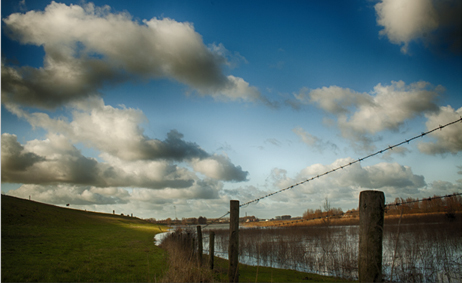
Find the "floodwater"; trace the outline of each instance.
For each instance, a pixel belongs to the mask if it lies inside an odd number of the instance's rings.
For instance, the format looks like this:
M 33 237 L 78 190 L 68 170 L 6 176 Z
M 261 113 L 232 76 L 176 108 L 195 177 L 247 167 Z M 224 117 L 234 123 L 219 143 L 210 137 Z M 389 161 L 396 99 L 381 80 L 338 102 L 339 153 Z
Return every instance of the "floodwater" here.
M 240 228 L 239 262 L 245 264 L 281 268 L 334 276 L 350 279 L 358 279 L 357 266 L 359 235 L 359 226 L 346 226 L 283 228 Z M 442 223 L 411 224 L 401 225 L 398 230 L 398 225 L 388 225 L 384 226 L 382 267 L 384 279 L 402 282 L 462 282 L 462 223 Z M 216 224 L 203 228 L 203 245 L 204 253 L 208 253 L 209 243 L 208 234 L 212 229 L 215 233 L 215 256 L 228 259 L 228 250 L 229 224 Z M 162 238 L 172 232 L 156 234 L 156 243 L 160 242 Z M 196 231 L 196 226 L 188 226 L 192 231 Z
M 169 231 L 161 233 L 156 234 L 154 238 L 154 241 L 156 245 L 160 245 L 165 237 L 166 237 L 177 229 L 179 228 L 184 229 L 189 229 L 193 231 L 196 231 L 198 225 L 173 225 L 169 230 Z M 208 232 L 211 230 L 228 230 L 229 228 L 229 223 L 225 223 L 227 224 L 213 224 L 209 225 L 205 228 L 203 228 L 207 225 L 200 225 L 202 230 L 203 234 L 206 234 L 208 240 Z M 208 243 L 207 245 L 207 250 L 208 248 Z

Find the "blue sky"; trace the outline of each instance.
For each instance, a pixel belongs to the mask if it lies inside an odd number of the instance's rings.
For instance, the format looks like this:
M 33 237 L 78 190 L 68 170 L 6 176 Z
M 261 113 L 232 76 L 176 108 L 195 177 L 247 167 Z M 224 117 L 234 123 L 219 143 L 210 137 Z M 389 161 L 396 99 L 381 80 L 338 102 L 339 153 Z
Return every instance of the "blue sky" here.
M 179 217 L 218 217 L 227 212 L 231 198 L 243 203 L 302 181 L 439 126 L 459 119 L 462 113 L 461 4 L 457 1 L 383 1 L 96 1 L 90 2 L 2 1 L 2 193 L 82 209 L 133 214 L 145 218 Z M 318 209 L 327 196 L 332 206 L 345 210 L 357 207 L 359 192 L 366 189 L 384 190 L 388 202 L 400 197 L 425 197 L 462 191 L 462 123 L 458 123 L 412 143 L 243 208 L 240 212 L 266 219 L 282 214 L 301 215 L 308 208 Z

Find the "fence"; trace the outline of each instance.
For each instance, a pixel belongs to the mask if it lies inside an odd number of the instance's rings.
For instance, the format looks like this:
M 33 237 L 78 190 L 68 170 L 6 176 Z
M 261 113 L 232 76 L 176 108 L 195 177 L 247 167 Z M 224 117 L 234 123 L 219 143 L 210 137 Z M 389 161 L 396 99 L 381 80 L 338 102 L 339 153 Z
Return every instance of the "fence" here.
M 390 204 L 385 204 L 385 197 L 383 192 L 366 190 L 360 193 L 359 206 L 359 241 L 358 264 L 358 277 L 360 282 L 382 282 L 382 254 L 384 215 L 387 207 L 397 206 L 435 199 L 457 196 L 462 194 L 455 194 L 405 202 L 397 202 Z M 302 181 L 274 192 L 241 204 L 236 200 L 230 201 L 230 210 L 219 218 L 215 219 L 216 222 L 230 214 L 229 246 L 228 251 L 229 265 L 228 274 L 229 282 L 239 282 L 238 264 L 239 248 L 239 208 L 253 203 L 257 203 L 261 200 L 324 176 L 387 151 L 405 144 L 429 134 L 433 132 L 462 121 L 462 118 L 438 127 L 386 148 L 333 169 L 324 173 Z M 212 240 L 209 247 L 211 260 L 210 267 L 213 268 L 214 244 Z M 198 235 L 200 235 L 200 249 L 202 250 L 201 228 L 198 225 Z M 393 255 L 393 261 L 391 271 L 393 278 L 393 271 L 395 260 L 395 255 Z M 319 218 L 333 217 L 343 215 L 343 213 Z M 206 224 L 205 228 L 211 224 Z M 399 221 L 401 222 L 402 213 Z

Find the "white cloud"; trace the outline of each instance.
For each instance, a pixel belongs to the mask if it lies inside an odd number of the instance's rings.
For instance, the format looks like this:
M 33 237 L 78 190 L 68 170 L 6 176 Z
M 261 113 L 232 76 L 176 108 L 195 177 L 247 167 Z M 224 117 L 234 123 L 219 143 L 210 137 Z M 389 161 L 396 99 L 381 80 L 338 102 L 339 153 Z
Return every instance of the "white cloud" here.
M 41 141 L 37 140 L 33 140 L 23 146 L 17 142 L 16 137 L 6 133 L 2 135 L 2 155 L 7 157 L 5 161 L 2 161 L 2 182 L 21 183 L 29 184 L 34 183 L 41 184 L 54 183 L 93 184 L 102 185 L 102 181 L 98 175 L 102 169 L 95 159 L 85 157 L 61 135 L 50 135 L 48 139 Z M 12 166 L 12 159 L 27 165 L 17 166 Z M 10 149 L 23 149 L 19 151 Z
M 174 189 L 170 188 L 159 190 L 143 189 L 130 189 L 110 187 L 102 188 L 98 187 L 63 184 L 53 185 L 45 185 L 27 184 L 23 185 L 17 189 L 8 191 L 7 194 L 18 197 L 28 199 L 30 195 L 32 200 L 59 205 L 63 205 L 70 204 L 70 207 L 75 208 L 101 212 L 112 213 L 114 209 L 117 214 L 123 213 L 128 214 L 136 212 L 135 216 L 146 218 L 154 217 L 160 219 L 169 217 L 174 218 L 174 211 L 173 206 L 175 206 L 180 219 L 183 217 L 196 217 L 200 214 L 209 217 L 217 217 L 217 212 L 221 213 L 229 202 L 229 198 L 220 194 L 223 184 L 215 180 L 207 179 L 196 183 L 189 188 L 179 189 Z
M 24 147 L 18 143 L 15 136 L 4 134 L 2 138 L 2 152 L 3 157 L 2 180 L 9 182 L 24 183 L 43 183 L 59 182 L 77 184 L 89 184 L 100 187 L 109 186 L 119 187 L 121 186 L 159 189 L 168 187 L 175 188 L 185 188 L 200 182 L 198 177 L 187 169 L 175 164 L 183 162 L 190 163 L 193 169 L 215 180 L 230 181 L 246 181 L 248 173 L 239 166 L 234 165 L 228 157 L 216 154 L 212 155 L 208 153 L 195 143 L 183 140 L 183 135 L 175 130 L 170 131 L 165 140 L 151 139 L 144 135 L 139 125 L 146 118 L 140 110 L 123 107 L 117 108 L 104 104 L 102 99 L 97 98 L 72 104 L 77 107 L 73 112 L 71 122 L 63 118 L 50 118 L 47 114 L 39 112 L 30 113 L 12 104 L 7 104 L 7 109 L 19 117 L 24 118 L 34 127 L 41 127 L 48 131 L 47 139 L 29 141 Z M 79 142 L 98 150 L 104 162 L 99 162 L 95 159 L 85 157 L 72 143 Z
M 79 205 L 100 204 L 106 205 L 111 204 L 123 204 L 128 202 L 130 195 L 126 190 L 118 188 L 98 188 L 87 186 L 63 185 L 64 184 L 56 185 L 47 185 L 47 186 L 31 184 L 26 184 L 15 190 L 10 190 L 7 194 L 22 198 L 28 198 L 29 196 L 34 200 L 42 202 L 64 205 L 65 204 Z
M 356 133 L 369 133 L 373 134 L 385 130 L 396 130 L 406 120 L 421 114 L 437 111 L 438 107 L 435 103 L 436 97 L 445 90 L 440 86 L 434 87 L 426 82 L 418 82 L 407 85 L 402 81 L 392 81 L 391 85 L 385 86 L 378 84 L 371 93 L 376 96 L 371 96 L 371 103 L 357 103 L 358 109 L 351 117 L 340 116 L 339 121 L 339 126 L 349 131 L 352 130 Z M 344 135 L 348 135 L 345 130 Z
M 149 202 L 154 201 L 158 203 L 170 203 L 176 200 L 194 200 L 215 199 L 219 198 L 219 193 L 222 189 L 223 185 L 222 183 L 212 179 L 204 179 L 206 180 L 201 180 L 192 185 L 191 187 L 182 189 L 177 189 L 167 188 L 163 190 L 157 191 L 150 190 L 144 189 L 134 190 L 131 195 L 131 199 L 136 201 Z
M 436 139 L 436 142 L 422 142 L 418 144 L 418 147 L 421 152 L 428 154 L 439 154 L 450 153 L 455 154 L 462 151 L 462 123 L 457 123 L 457 124 L 449 126 L 441 130 L 435 131 L 430 134 L 430 136 Z M 427 114 L 426 116 L 428 120 L 426 123 L 427 130 L 431 130 L 437 128 L 442 125 L 458 120 L 462 115 L 462 108 L 455 110 L 450 106 L 441 106 L 439 112 Z
M 71 144 L 68 139 L 61 135 L 49 134 L 46 140 L 33 140 L 28 142 L 23 146 L 17 142 L 16 137 L 8 134 L 2 134 L 2 153 L 6 158 L 2 162 L 2 182 L 32 184 L 65 184 L 88 185 L 99 187 L 136 187 L 156 189 L 171 188 L 183 188 L 192 186 L 198 179 L 195 174 L 183 168 L 178 167 L 165 161 L 123 161 L 109 155 L 102 155 L 106 162 L 99 162 L 95 159 L 83 156 L 80 151 Z
M 91 3 L 82 6 L 61 4 L 53 2 L 42 11 L 30 11 L 25 14 L 15 13 L 3 19 L 7 33 L 13 39 L 23 44 L 42 45 L 45 51 L 44 66 L 38 69 L 29 67 L 11 67 L 2 64 L 2 101 L 13 102 L 47 108 L 53 108 L 67 102 L 94 95 L 105 85 L 119 83 L 131 79 L 171 78 L 189 86 L 203 95 L 210 95 L 221 100 L 266 101 L 255 87 L 251 86 L 242 78 L 223 75 L 222 66 L 234 65 L 225 58 L 244 58 L 238 54 L 231 57 L 223 45 L 212 45 L 216 48 L 207 48 L 203 42 L 201 35 L 196 32 L 193 25 L 187 22 L 178 22 L 170 18 L 143 20 L 141 24 L 132 19 L 128 13 L 111 13 L 110 7 L 96 7 Z
M 232 181 L 245 181 L 249 172 L 243 171 L 241 167 L 233 165 L 227 156 L 219 155 L 215 154 L 205 159 L 193 159 L 191 162 L 192 166 L 195 171 L 203 174 L 209 177 L 217 180 Z
M 373 135 L 386 130 L 396 131 L 403 125 L 405 121 L 423 114 L 433 113 L 438 111 L 438 107 L 435 102 L 437 98 L 445 89 L 441 86 L 432 86 L 430 83 L 421 81 L 407 85 L 402 81 L 392 81 L 390 85 L 384 85 L 380 84 L 376 85 L 370 93 L 360 93 L 346 88 L 342 88 L 335 86 L 319 88 L 314 90 L 302 89 L 300 93 L 294 96 L 302 103 L 315 103 L 322 109 L 327 112 L 336 116 L 337 120 L 337 126 L 340 130 L 343 137 L 355 142 L 359 143 L 361 147 L 371 150 L 373 147 L 371 143 Z
M 429 187 L 425 190 L 421 191 L 423 195 L 428 197 L 433 196 L 441 196 L 456 193 L 462 193 L 462 180 L 457 181 L 459 182 L 454 183 L 438 180 L 440 181 L 435 181 L 431 183 Z
M 294 95 L 296 99 L 305 104 L 310 103 L 315 103 L 319 105 L 319 107 L 328 112 L 337 115 L 349 113 L 351 108 L 360 105 L 372 105 L 373 103 L 371 98 L 368 94 L 357 92 L 348 88 L 343 88 L 336 86 L 331 86 L 311 90 L 305 87 L 301 89 L 299 93 Z
M 110 154 L 124 160 L 156 160 L 160 159 L 182 161 L 194 158 L 204 158 L 210 155 L 195 143 L 184 141 L 182 134 L 175 130 L 168 132 L 166 140 L 151 139 L 144 135 L 144 130 L 138 125 L 147 120 L 142 111 L 124 106 L 117 108 L 105 104 L 101 98 L 92 98 L 71 105 L 76 107 L 72 112 L 72 121 L 60 118 L 50 118 L 47 114 L 39 112 L 29 113 L 14 104 L 5 105 L 8 110 L 19 117 L 25 119 L 34 127 L 40 127 L 52 133 L 62 133 L 74 142 L 81 142 L 102 152 Z
M 384 191 L 388 197 L 419 194 L 419 190 L 425 187 L 426 183 L 423 176 L 417 175 L 413 173 L 410 167 L 401 165 L 396 163 L 384 163 L 386 162 L 364 167 L 359 163 L 355 163 L 344 168 L 302 184 L 276 195 L 273 199 L 279 199 L 298 203 L 306 203 L 316 208 L 326 196 L 335 204 L 335 207 L 356 206 L 360 191 L 372 189 Z M 339 167 L 347 165 L 355 160 L 351 158 L 343 158 L 326 165 L 322 164 L 313 164 L 301 170 L 296 177 L 292 178 L 288 176 L 286 171 L 282 169 L 275 169 L 272 173 L 272 181 L 275 187 L 281 189 L 289 187 L 298 183 L 312 178 Z
M 375 9 L 377 14 L 377 23 L 385 28 L 380 31 L 380 35 L 386 35 L 390 41 L 395 44 L 401 45 L 401 52 L 408 53 L 410 42 L 421 40 L 426 44 L 439 45 L 448 44 L 453 51 L 460 52 L 461 42 L 461 20 L 460 16 L 462 8 L 461 2 L 457 0 L 442 1 L 436 0 L 383 0 L 375 5 Z

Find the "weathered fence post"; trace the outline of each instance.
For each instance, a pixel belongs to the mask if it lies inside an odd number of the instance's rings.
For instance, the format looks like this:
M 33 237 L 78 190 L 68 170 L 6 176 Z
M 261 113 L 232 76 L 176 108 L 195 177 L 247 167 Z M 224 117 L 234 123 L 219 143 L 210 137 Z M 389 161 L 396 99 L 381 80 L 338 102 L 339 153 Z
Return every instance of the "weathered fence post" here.
M 235 200 L 230 200 L 230 223 L 229 228 L 230 232 L 229 237 L 229 246 L 228 251 L 229 265 L 228 274 L 229 282 L 239 282 L 238 263 L 239 236 L 239 201 Z
M 197 227 L 197 232 L 198 250 L 198 258 L 199 266 L 202 266 L 203 248 L 202 235 L 201 227 L 199 224 Z
M 383 230 L 384 216 L 385 200 L 384 193 L 380 191 L 363 191 L 360 193 L 359 208 L 359 216 L 360 220 L 359 235 L 359 249 L 358 264 L 359 282 L 382 282 L 382 248 Z
M 210 269 L 213 270 L 214 266 L 214 246 L 215 232 L 211 231 L 209 235 L 209 251 L 210 259 L 209 263 L 210 265 Z

